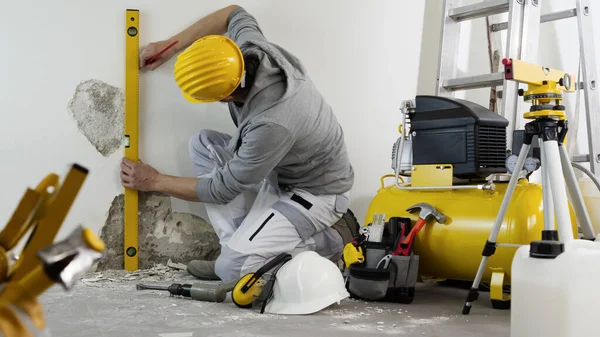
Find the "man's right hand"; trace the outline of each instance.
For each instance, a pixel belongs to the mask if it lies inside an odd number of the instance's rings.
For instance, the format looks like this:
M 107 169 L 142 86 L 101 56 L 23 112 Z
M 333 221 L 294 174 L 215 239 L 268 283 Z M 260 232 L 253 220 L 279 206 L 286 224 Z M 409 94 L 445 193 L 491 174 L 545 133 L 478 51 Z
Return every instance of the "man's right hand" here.
M 157 68 L 167 61 L 177 53 L 181 51 L 198 39 L 208 35 L 221 35 L 226 33 L 228 28 L 228 19 L 232 11 L 240 7 L 236 5 L 230 5 L 214 12 L 202 18 L 181 32 L 173 36 L 167 40 L 159 41 L 151 43 L 144 48 L 140 54 L 140 68 L 146 68 L 152 70 Z M 179 41 L 174 46 L 163 53 L 150 64 L 145 64 L 148 60 L 171 44 L 175 40 Z
M 167 40 L 149 43 L 141 52 L 140 55 L 140 68 L 146 68 L 152 70 L 154 70 L 167 61 L 176 54 L 177 50 L 177 44 L 170 48 L 158 57 L 153 60 L 151 64 L 147 64 L 147 61 L 167 47 L 175 41 Z

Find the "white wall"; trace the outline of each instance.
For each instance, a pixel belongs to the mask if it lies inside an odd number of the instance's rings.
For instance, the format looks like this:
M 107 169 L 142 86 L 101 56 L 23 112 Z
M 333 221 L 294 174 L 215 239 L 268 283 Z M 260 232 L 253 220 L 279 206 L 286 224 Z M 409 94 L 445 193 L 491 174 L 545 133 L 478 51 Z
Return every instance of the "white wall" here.
M 122 192 L 118 175 L 122 149 L 107 158 L 100 155 L 80 132 L 66 108 L 79 82 L 96 79 L 124 88 L 124 24 L 126 7 L 141 9 L 141 44 L 169 37 L 203 16 L 230 3 L 223 1 L 116 1 L 32 1 L 4 1 L 0 13 L 0 113 L 0 175 L 3 179 L 0 201 L 0 224 L 10 217 L 26 187 L 34 187 L 47 173 L 54 172 L 64 177 L 70 163 L 76 162 L 90 169 L 90 173 L 58 236 L 63 237 L 78 223 L 100 231 L 113 198 Z M 333 107 L 344 129 L 356 175 L 351 205 L 362 223 L 369 202 L 379 185 L 379 176 L 389 172 L 391 146 L 397 137 L 398 108 L 402 100 L 412 98 L 416 94 L 424 7 L 424 1 L 392 0 L 372 2 L 358 1 L 307 1 L 249 0 L 237 2 L 257 17 L 267 37 L 287 48 L 302 60 L 319 88 Z M 140 74 L 141 158 L 164 173 L 190 176 L 192 172 L 187 155 L 187 139 L 199 129 L 208 128 L 226 132 L 234 131 L 228 112 L 222 104 L 192 105 L 183 100 L 173 80 L 171 62 L 154 72 Z M 176 201 L 176 209 L 204 215 L 202 205 Z

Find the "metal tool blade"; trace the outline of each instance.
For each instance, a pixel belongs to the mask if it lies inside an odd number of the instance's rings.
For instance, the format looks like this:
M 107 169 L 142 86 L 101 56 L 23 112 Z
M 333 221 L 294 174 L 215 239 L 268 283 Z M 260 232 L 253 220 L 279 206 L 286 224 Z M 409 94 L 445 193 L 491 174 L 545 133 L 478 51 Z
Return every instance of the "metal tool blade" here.
M 169 290 L 168 286 L 157 286 L 151 285 L 137 284 L 136 287 L 137 290 L 158 290 L 167 291 Z

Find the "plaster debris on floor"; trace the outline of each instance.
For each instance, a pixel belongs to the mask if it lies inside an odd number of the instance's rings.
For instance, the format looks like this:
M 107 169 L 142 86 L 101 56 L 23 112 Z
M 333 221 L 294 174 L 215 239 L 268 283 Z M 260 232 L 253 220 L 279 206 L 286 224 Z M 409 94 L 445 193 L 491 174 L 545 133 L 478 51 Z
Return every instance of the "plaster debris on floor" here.
M 203 219 L 193 214 L 176 212 L 172 211 L 170 196 L 154 192 L 146 193 L 140 192 L 139 207 L 139 269 L 146 269 L 158 264 L 166 264 L 169 259 L 174 263 L 186 264 L 193 259 L 211 260 L 216 259 L 220 251 L 219 241 L 211 225 Z M 123 269 L 123 261 L 124 195 L 118 195 L 113 201 L 110 207 L 105 225 L 101 230 L 100 237 L 106 244 L 106 250 L 105 255 L 98 265 L 98 270 L 115 269 Z
M 95 148 L 100 153 L 104 156 L 108 156 L 120 148 L 124 138 L 124 90 L 99 80 L 92 79 L 82 82 L 76 87 L 74 95 L 68 105 L 68 109 L 76 124 L 80 131 Z
M 158 282 L 178 280 L 193 280 L 187 272 L 184 264 L 175 263 L 168 259 L 166 265 L 158 264 L 149 269 L 137 270 L 133 272 L 129 272 L 125 270 L 116 270 L 112 269 L 87 273 L 80 279 L 80 283 L 84 286 L 95 287 L 114 287 L 129 286 L 128 282 L 141 281 L 145 283 L 152 282 Z
M 61 336 L 77 330 L 79 336 L 165 336 L 169 337 L 188 336 L 237 336 L 282 336 L 281 332 L 286 330 L 286 335 L 294 337 L 307 336 L 347 337 L 368 335 L 452 337 L 507 336 L 509 315 L 507 311 L 491 309 L 483 293 L 476 311 L 467 317 L 460 314 L 465 290 L 420 283 L 415 300 L 411 305 L 347 299 L 311 315 L 283 315 L 261 314 L 258 308 L 240 309 L 233 304 L 229 295 L 223 303 L 203 302 L 177 296 L 170 296 L 167 291 L 149 290 L 136 290 L 136 283 L 167 286 L 173 283 L 215 283 L 195 279 L 172 260 L 164 264 L 157 264 L 148 269 L 129 272 L 122 270 L 105 270 L 85 274 L 71 291 L 65 292 L 61 287 L 55 287 L 43 295 L 42 302 L 47 310 L 49 328 L 53 336 Z

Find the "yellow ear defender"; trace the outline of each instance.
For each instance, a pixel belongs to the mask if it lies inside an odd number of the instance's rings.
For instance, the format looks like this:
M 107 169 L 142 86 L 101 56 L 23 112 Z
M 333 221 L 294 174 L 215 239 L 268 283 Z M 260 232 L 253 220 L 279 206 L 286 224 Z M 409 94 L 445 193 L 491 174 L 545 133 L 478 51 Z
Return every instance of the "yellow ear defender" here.
M 270 270 L 278 266 L 281 266 L 288 261 L 292 259 L 291 255 L 286 253 L 282 253 L 266 264 L 254 273 L 249 273 L 243 276 L 236 284 L 231 294 L 232 300 L 235 305 L 241 308 L 251 308 L 253 301 L 260 296 L 264 301 L 261 313 L 263 312 L 268 298 L 271 296 L 271 292 L 274 284 L 274 277 L 272 277 L 266 282 L 262 278 L 263 275 Z

